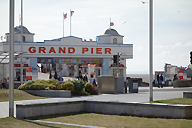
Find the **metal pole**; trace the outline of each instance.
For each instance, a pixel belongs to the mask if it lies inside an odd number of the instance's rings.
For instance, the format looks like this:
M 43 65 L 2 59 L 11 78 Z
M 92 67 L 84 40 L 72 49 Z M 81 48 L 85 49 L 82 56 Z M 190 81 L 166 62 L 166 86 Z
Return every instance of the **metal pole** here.
M 64 36 L 64 12 L 63 14 L 63 38 Z
M 153 0 L 150 0 L 149 13 L 149 70 L 150 68 L 149 72 L 150 78 L 149 84 L 150 88 L 150 101 L 153 101 L 153 83 L 152 85 L 153 77 Z
M 21 52 L 23 53 L 23 0 L 21 0 Z M 21 67 L 20 70 L 21 68 L 20 76 L 20 80 L 22 86 L 23 83 L 23 55 L 22 53 L 21 55 Z
M 119 77 L 119 51 L 117 57 L 118 70 L 118 76 L 116 77 Z
M 70 11 L 70 37 L 71 35 L 71 9 Z
M 10 117 L 14 117 L 14 0 L 10 0 L 10 13 L 9 17 L 10 15 L 9 20 L 9 115 Z

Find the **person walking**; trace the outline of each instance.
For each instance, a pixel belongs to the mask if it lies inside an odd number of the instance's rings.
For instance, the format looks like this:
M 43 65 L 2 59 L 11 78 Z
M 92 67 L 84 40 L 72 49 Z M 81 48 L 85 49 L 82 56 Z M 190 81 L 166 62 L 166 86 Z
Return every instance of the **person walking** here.
M 157 77 L 158 87 L 159 88 L 160 88 L 159 79 L 159 74 L 158 72 L 156 79 Z
M 86 73 L 83 79 L 83 80 L 86 84 L 88 81 L 88 80 Z
M 178 80 L 177 74 L 175 74 L 173 80 L 173 81 Z
M 54 77 L 56 79 L 58 79 L 56 70 L 55 72 Z
M 163 75 L 161 73 L 161 76 L 159 78 L 160 86 L 159 87 L 163 88 Z

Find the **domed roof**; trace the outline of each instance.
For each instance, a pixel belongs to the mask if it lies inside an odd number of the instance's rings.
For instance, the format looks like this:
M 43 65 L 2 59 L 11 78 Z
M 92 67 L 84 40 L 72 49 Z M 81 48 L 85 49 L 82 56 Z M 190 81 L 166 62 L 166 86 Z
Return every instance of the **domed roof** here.
M 21 26 L 16 26 L 14 29 L 14 33 L 21 33 Z M 23 33 L 26 34 L 33 34 L 31 33 L 30 33 L 26 27 L 24 25 L 23 27 Z
M 112 36 L 120 36 L 116 30 L 114 29 L 109 28 L 109 29 L 106 30 L 104 34 L 106 34 Z
M 121 35 L 114 29 L 109 28 L 109 29 L 106 30 L 104 34 L 105 35 L 99 35 L 102 36 L 118 36 L 125 37 Z

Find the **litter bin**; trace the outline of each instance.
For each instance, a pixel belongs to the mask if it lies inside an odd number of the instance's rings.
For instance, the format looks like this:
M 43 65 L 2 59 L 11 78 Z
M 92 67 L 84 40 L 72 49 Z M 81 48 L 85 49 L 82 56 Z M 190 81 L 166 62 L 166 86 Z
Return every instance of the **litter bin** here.
M 129 93 L 138 93 L 138 84 L 139 84 L 137 80 L 135 80 L 129 79 L 128 81 L 129 89 Z

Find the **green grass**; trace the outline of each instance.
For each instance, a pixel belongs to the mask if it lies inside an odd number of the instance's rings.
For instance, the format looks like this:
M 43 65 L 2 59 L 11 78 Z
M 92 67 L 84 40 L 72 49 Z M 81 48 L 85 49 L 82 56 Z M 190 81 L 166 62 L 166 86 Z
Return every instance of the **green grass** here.
M 177 98 L 173 99 L 163 100 L 152 101 L 149 103 L 159 103 L 172 104 L 179 104 L 188 105 L 192 105 L 192 98 Z
M 192 124 L 192 120 L 180 119 L 167 119 L 153 118 L 135 117 L 127 116 L 109 115 L 100 114 L 90 113 L 83 113 L 79 114 L 76 114 L 59 116 L 55 117 L 49 117 L 45 119 L 40 119 L 43 120 L 57 122 L 69 123 L 85 125 L 98 126 L 102 127 L 115 128 L 155 128 L 159 127 L 168 128 L 191 128 Z
M 128 116 L 108 115 L 101 114 L 87 113 L 79 113 L 81 114 L 62 115 L 53 117 L 49 117 L 39 120 L 43 120 L 55 122 L 69 123 L 76 124 L 84 125 L 97 126 L 111 128 L 191 128 L 192 124 L 192 120 L 182 119 L 168 119 L 154 118 L 134 117 Z M 0 119 L 0 127 L 3 128 L 34 128 L 38 127 L 39 128 L 43 127 L 62 128 L 73 128 L 73 126 L 60 125 L 44 123 L 26 121 L 13 118 L 8 118 Z
M 39 99 L 43 99 L 48 97 L 41 97 L 32 95 L 25 92 L 21 90 L 15 89 L 14 90 L 14 99 L 15 101 L 22 100 L 28 100 Z M 9 101 L 9 89 L 0 89 L 0 102 Z
M 0 118 L 0 128 L 76 128 L 78 127 L 67 126 L 63 125 L 51 124 L 36 122 L 27 121 L 14 118 L 10 117 L 6 118 Z

